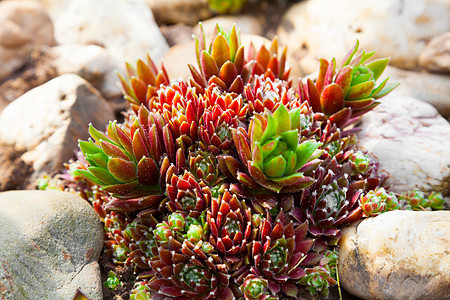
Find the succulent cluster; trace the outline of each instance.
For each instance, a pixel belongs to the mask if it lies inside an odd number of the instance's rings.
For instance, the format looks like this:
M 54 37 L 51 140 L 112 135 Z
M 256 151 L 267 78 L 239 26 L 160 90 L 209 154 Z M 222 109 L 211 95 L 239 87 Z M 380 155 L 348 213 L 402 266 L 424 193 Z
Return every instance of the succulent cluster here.
M 302 81 L 297 89 L 291 86 L 285 48 L 280 52 L 276 38 L 269 47 L 244 49 L 235 27 L 227 31 L 217 26 L 209 45 L 204 34 L 197 41 L 198 66 L 188 65 L 192 77 L 187 81 L 171 81 L 163 66 L 159 71 L 150 58 L 138 61 L 136 67 L 127 64 L 127 74 L 120 77 L 125 98 L 131 103 L 131 109 L 123 123 L 111 122 L 104 131 L 89 126 L 90 140 L 78 142 L 82 155 L 68 167 L 70 176 L 64 176 L 65 188 L 77 191 L 90 200 L 105 225 L 105 250 L 116 264 L 134 265 L 137 282 L 130 299 L 150 299 L 150 290 L 154 300 L 169 297 L 178 299 L 278 299 L 283 295 L 296 298 L 299 288 L 307 287 L 313 293 L 320 292 L 326 295 L 330 286 L 336 284 L 336 256 L 333 250 L 340 236 L 340 228 L 361 218 L 395 208 L 397 201 L 381 187 L 385 178 L 379 171 L 375 160 L 357 148 L 355 130 L 348 127 L 359 117 L 377 105 L 377 100 L 395 87 L 383 82 L 375 84 L 389 61 L 385 59 L 365 63 L 374 53 L 358 53 L 358 44 L 351 50 L 337 71 L 334 58 L 331 62 L 321 60 L 319 79 Z M 118 284 L 111 276 L 109 286 Z

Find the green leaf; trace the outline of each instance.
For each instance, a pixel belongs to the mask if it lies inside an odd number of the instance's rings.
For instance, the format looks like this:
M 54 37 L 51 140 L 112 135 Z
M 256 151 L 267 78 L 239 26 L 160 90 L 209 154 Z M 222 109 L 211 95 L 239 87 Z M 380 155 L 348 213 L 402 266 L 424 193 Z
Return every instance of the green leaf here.
M 82 141 L 80 140 L 78 145 L 80 149 L 85 156 L 89 154 L 90 154 L 102 153 L 103 152 L 101 148 L 93 142 L 91 141 L 93 140 L 87 141 Z
M 88 170 L 90 173 L 101 181 L 105 183 L 105 184 L 102 185 L 110 185 L 120 183 L 120 182 L 111 175 L 109 171 L 103 168 L 97 167 L 89 167 Z
M 297 157 L 297 164 L 295 168 L 295 171 L 299 170 L 309 159 L 316 149 L 320 146 L 321 146 L 321 143 L 316 142 L 312 141 L 305 141 L 298 146 L 296 151 Z
M 291 150 L 294 151 L 297 149 L 299 142 L 299 137 L 298 130 L 296 129 L 294 130 L 292 130 L 284 132 L 281 135 L 282 138 L 286 143 Z
M 276 133 L 279 135 L 284 132 L 289 131 L 291 128 L 289 112 L 283 104 L 281 104 L 274 113 L 273 116 L 276 120 L 278 125 Z
M 346 95 L 345 96 L 345 100 L 354 100 L 366 98 L 370 95 L 373 89 L 374 85 L 374 81 L 367 81 L 350 87 Z
M 262 149 L 263 157 L 264 158 L 268 157 L 276 148 L 278 144 L 279 139 L 277 137 L 276 139 L 272 139 L 264 144 L 261 148 Z M 257 142 L 255 144 L 261 145 Z
M 355 46 L 347 53 L 342 62 L 341 67 L 343 67 L 349 64 L 353 57 L 356 53 L 358 51 L 359 45 L 359 40 L 357 40 Z
M 108 141 L 109 142 L 117 146 L 119 145 L 113 140 L 103 133 L 94 128 L 92 124 L 90 122 L 89 127 L 89 133 L 91 136 L 96 142 L 100 142 L 100 140 Z
M 75 171 L 74 170 L 74 175 L 82 176 L 83 177 L 87 179 L 100 186 L 104 186 L 108 184 L 104 182 L 99 179 L 93 175 L 88 171 L 86 170 L 80 169 Z
M 401 84 L 399 83 L 389 83 L 384 86 L 384 88 L 375 95 L 372 96 L 376 99 L 378 99 L 382 97 L 387 95 L 388 94 L 398 86 Z
M 291 129 L 294 129 L 301 130 L 301 125 L 300 120 L 301 116 L 300 108 L 297 108 L 290 111 L 289 110 L 290 121 L 290 125 Z
M 373 61 L 366 65 L 366 67 L 370 69 L 373 72 L 374 76 L 374 80 L 377 80 L 382 74 L 387 66 L 389 62 L 390 58 L 382 58 Z
M 276 134 L 278 126 L 278 122 L 277 121 L 273 116 L 269 115 L 268 116 L 268 123 L 266 128 L 261 137 L 260 142 L 261 144 L 265 144 L 265 142 L 271 138 L 273 138 Z
M 288 156 L 286 159 L 287 165 L 285 171 L 283 175 L 289 175 L 296 171 L 295 169 L 297 161 L 297 157 L 296 153 L 292 152 L 288 152 Z
M 261 146 L 259 142 L 256 142 L 253 148 L 252 153 L 252 161 L 260 168 L 262 168 L 263 164 L 263 157 L 264 153 Z
M 103 152 L 95 154 L 90 154 L 85 156 L 86 160 L 89 162 L 90 166 L 94 166 L 101 167 L 106 169 L 107 168 L 108 158 Z
M 286 161 L 282 155 L 280 155 L 271 159 L 263 164 L 263 170 L 264 174 L 268 177 L 278 177 L 282 176 L 285 170 L 287 165 Z

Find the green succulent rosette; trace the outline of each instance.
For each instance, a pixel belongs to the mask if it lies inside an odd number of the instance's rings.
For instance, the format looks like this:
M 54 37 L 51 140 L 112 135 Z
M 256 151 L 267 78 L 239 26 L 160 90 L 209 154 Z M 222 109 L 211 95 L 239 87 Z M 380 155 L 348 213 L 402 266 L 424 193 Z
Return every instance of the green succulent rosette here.
M 298 110 L 288 111 L 285 106 L 281 104 L 273 114 L 267 113 L 263 115 L 256 114 L 250 123 L 248 133 L 241 128 L 232 131 L 235 144 L 242 163 L 248 168 L 249 174 L 241 172 L 237 172 L 237 179 L 248 186 L 255 186 L 255 183 L 269 190 L 276 192 L 295 192 L 312 184 L 314 180 L 304 175 L 298 170 L 309 161 L 318 157 L 322 151 L 316 151 L 321 144 L 315 141 L 311 140 L 300 142 L 300 137 L 298 129 L 298 123 L 300 122 Z M 232 159 L 226 158 L 227 165 L 233 164 Z

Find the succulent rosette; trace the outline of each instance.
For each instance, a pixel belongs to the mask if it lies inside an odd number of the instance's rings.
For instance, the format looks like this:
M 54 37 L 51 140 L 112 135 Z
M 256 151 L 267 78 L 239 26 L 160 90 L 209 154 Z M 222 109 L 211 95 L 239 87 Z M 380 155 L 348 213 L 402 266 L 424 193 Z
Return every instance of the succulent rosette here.
M 334 157 L 325 167 L 321 166 L 315 171 L 313 176 L 316 180 L 312 186 L 306 189 L 301 191 L 299 198 L 299 208 L 295 208 L 290 214 L 302 222 L 307 220 L 309 225 L 307 230 L 316 237 L 324 236 L 336 242 L 340 236 L 340 232 L 339 228 L 347 224 L 353 223 L 362 217 L 362 211 L 359 205 L 359 197 L 366 188 L 367 184 L 365 180 L 351 181 L 351 167 L 350 162 L 340 166 Z
M 147 55 L 147 60 L 146 64 L 143 60 L 138 60 L 135 68 L 127 62 L 126 65 L 126 78 L 118 73 L 119 78 L 122 86 L 122 92 L 125 98 L 130 104 L 136 114 L 142 104 L 148 108 L 149 108 L 149 104 L 157 95 L 157 91 L 161 85 L 168 85 L 170 82 L 168 75 L 163 65 L 161 67 L 161 71 L 158 70 L 150 56 Z
M 209 242 L 225 259 L 229 266 L 229 270 L 240 274 L 248 267 L 249 261 L 247 250 L 247 246 L 252 242 L 256 235 L 258 229 L 252 228 L 252 220 L 251 209 L 247 206 L 243 200 L 239 200 L 235 195 L 231 195 L 229 191 L 225 191 L 222 196 L 212 200 L 211 204 L 211 208 L 207 213 L 207 223 L 210 231 Z
M 177 175 L 173 174 L 168 176 L 167 182 L 166 192 L 170 201 L 166 204 L 170 212 L 184 212 L 195 218 L 199 216 L 210 204 L 211 200 L 211 192 L 209 187 L 202 181 L 198 182 L 192 173 L 186 171 L 181 175 Z
M 225 164 L 228 170 L 227 174 L 232 174 L 243 184 L 250 187 L 256 187 L 260 186 L 271 191 L 279 193 L 294 192 L 301 190 L 315 182 L 312 178 L 305 176 L 298 170 L 309 161 L 319 155 L 314 154 L 317 149 L 321 144 L 312 140 L 305 141 L 300 143 L 299 133 L 297 128 L 295 115 L 289 113 L 284 105 L 280 105 L 278 109 L 272 115 L 268 113 L 264 115 L 255 114 L 253 119 L 250 122 L 248 133 L 243 128 L 233 129 L 233 139 L 239 155 L 241 162 L 230 156 L 224 156 L 222 166 Z M 247 168 L 248 173 L 238 171 L 241 164 Z
M 114 122 L 108 124 L 107 133 L 103 133 L 90 126 L 89 131 L 93 140 L 79 142 L 80 148 L 90 166 L 87 170 L 79 169 L 74 172 L 100 186 L 102 190 L 120 199 L 114 199 L 105 206 L 110 210 L 131 211 L 159 205 L 164 197 L 165 183 L 165 175 L 170 165 L 170 161 L 175 161 L 175 147 L 171 133 L 168 127 L 164 126 L 160 116 L 150 113 L 141 107 L 139 114 L 129 130 L 123 129 Z
M 251 255 L 255 263 L 251 268 L 251 273 L 257 276 L 267 279 L 269 290 L 274 294 L 278 294 L 281 290 L 288 296 L 293 297 L 297 296 L 298 290 L 292 280 L 297 280 L 304 276 L 305 272 L 302 266 L 307 265 L 314 261 L 318 257 L 313 253 L 308 253 L 315 241 L 311 239 L 305 239 L 308 226 L 306 222 L 295 226 L 293 222 L 288 220 L 283 211 L 281 211 L 273 223 L 266 218 L 262 220 L 259 230 L 258 235 L 251 248 Z
M 297 100 L 294 96 L 293 92 L 289 87 L 286 81 L 275 79 L 266 78 L 262 76 L 255 75 L 250 83 L 246 84 L 244 91 L 245 99 L 248 104 L 248 109 L 249 115 L 253 115 L 255 113 L 263 113 L 266 109 L 273 113 L 281 103 L 287 107 Z
M 221 88 L 224 91 L 238 94 L 242 93 L 244 86 L 244 82 L 242 78 L 242 74 L 244 65 L 244 48 L 240 43 L 240 37 L 234 26 L 229 32 L 225 32 L 222 28 L 216 25 L 215 30 L 211 39 L 212 42 L 207 47 L 205 33 L 201 24 L 202 37 L 200 39 L 196 38 L 196 51 L 198 64 L 200 72 L 193 66 L 188 64 L 192 77 L 190 81 L 191 85 L 197 89 L 197 92 L 203 94 L 209 85 L 214 84 Z
M 381 76 L 389 61 L 389 57 L 375 60 L 367 64 L 364 63 L 372 57 L 375 52 L 365 53 L 365 51 L 358 53 L 359 42 L 357 42 L 353 49 L 348 52 L 343 61 L 340 70 L 336 73 L 336 63 L 334 58 L 330 63 L 324 59 L 320 59 L 320 66 L 318 78 L 314 84 L 311 79 L 307 79 L 306 83 L 299 82 L 299 94 L 302 101 L 308 101 L 315 113 L 324 113 L 331 122 L 338 124 L 338 127 L 342 128 L 350 124 L 352 120 L 368 112 L 381 103 L 376 100 L 391 92 L 399 84 L 387 84 L 388 78 L 386 79 L 377 86 L 375 86 L 376 80 Z
M 426 196 L 424 192 L 417 189 L 407 192 L 403 193 L 399 195 L 399 199 L 407 209 L 412 210 L 422 210 L 431 209 L 438 210 L 444 208 L 445 200 L 443 197 L 442 193 L 433 192 Z
M 271 295 L 268 291 L 268 283 L 265 279 L 257 277 L 253 274 L 249 274 L 245 279 L 243 284 L 239 287 L 244 296 L 244 300 L 277 300 L 278 298 Z
M 223 177 L 218 167 L 217 159 L 212 153 L 200 149 L 189 152 L 186 164 L 187 164 L 190 171 L 197 181 L 202 181 L 209 186 L 212 187 L 218 186 L 223 180 Z
M 393 210 L 399 209 L 399 202 L 397 198 L 393 192 L 389 193 L 383 188 L 377 188 L 376 190 L 372 190 L 362 196 L 361 194 L 360 205 L 363 211 L 365 217 L 373 216 L 377 216 L 378 214 Z
M 229 287 L 230 281 L 230 277 L 226 263 L 221 256 L 216 253 L 214 247 L 206 240 L 207 232 L 207 226 L 202 217 L 198 219 L 187 217 L 179 213 L 173 213 L 169 216 L 167 221 L 157 224 L 154 234 L 159 246 L 158 251 L 158 255 L 152 258 L 151 262 L 151 266 L 157 275 L 150 279 L 146 285 L 160 295 L 169 296 L 179 299 L 216 299 L 219 297 L 222 299 L 234 299 L 233 293 Z

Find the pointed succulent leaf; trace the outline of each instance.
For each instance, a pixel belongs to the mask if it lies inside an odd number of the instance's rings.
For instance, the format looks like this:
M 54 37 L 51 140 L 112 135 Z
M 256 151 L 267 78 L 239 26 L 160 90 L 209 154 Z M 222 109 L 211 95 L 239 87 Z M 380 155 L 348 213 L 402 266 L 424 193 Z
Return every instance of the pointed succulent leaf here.
M 342 68 L 337 75 L 335 82 L 337 84 L 340 86 L 344 95 L 346 94 L 349 88 L 352 81 L 353 69 L 354 68 L 350 66 L 346 66 Z
M 157 165 L 154 161 L 153 159 L 143 156 L 145 157 L 142 157 L 138 164 L 137 169 L 137 177 L 138 179 L 140 184 L 147 186 L 155 185 L 158 184 L 160 173 L 159 175 L 160 171 Z
M 307 92 L 307 93 L 309 96 L 308 101 L 310 105 L 314 112 L 322 112 L 322 109 L 320 103 L 320 95 L 316 87 L 310 78 L 309 79 L 308 77 L 306 86 Z
M 371 96 L 374 97 L 372 98 L 378 99 L 385 96 L 391 92 L 393 90 L 401 84 L 399 83 L 388 83 L 376 94 Z
M 255 164 L 260 168 L 262 169 L 263 168 L 263 164 L 264 152 L 259 142 L 256 142 L 253 149 L 252 154 L 252 159 Z
M 277 133 L 278 123 L 276 119 L 273 116 L 269 115 L 268 116 L 268 121 L 267 126 L 260 139 L 260 143 L 264 145 L 266 141 L 272 137 Z
M 353 57 L 356 53 L 358 51 L 359 45 L 359 40 L 357 40 L 355 45 L 346 55 L 343 60 L 341 64 L 341 67 L 343 67 L 349 64 Z
M 125 152 L 124 151 L 124 150 L 114 144 L 107 141 L 101 140 L 100 141 L 100 142 L 103 152 L 109 157 L 117 158 L 121 158 L 125 160 L 129 160 L 129 158 Z
M 211 55 L 215 62 L 217 67 L 219 68 L 226 62 L 230 60 L 231 60 L 230 53 L 230 48 L 228 43 L 224 36 L 220 33 L 213 42 Z
M 217 76 L 219 71 L 214 59 L 208 52 L 204 51 L 202 51 L 200 56 L 200 60 L 203 74 L 206 79 L 207 80 L 208 80 L 213 76 Z
M 325 76 L 329 63 L 326 59 L 320 58 L 319 61 L 320 65 L 319 70 L 319 74 L 315 85 L 319 93 L 321 93 L 323 89 L 325 80 Z
M 227 87 L 230 87 L 237 76 L 238 75 L 237 70 L 235 66 L 231 61 L 228 61 L 224 63 L 220 69 L 219 76 L 220 79 L 225 83 Z
M 352 108 L 352 110 L 358 110 L 363 109 L 367 107 L 372 104 L 375 100 L 374 98 L 366 98 L 364 99 L 354 100 L 345 102 L 345 106 L 348 107 Z
M 371 93 L 373 89 L 374 85 L 374 81 L 370 80 L 370 81 L 363 82 L 356 85 L 350 87 L 345 97 L 346 100 L 351 100 L 362 99 L 368 97 Z
M 151 69 L 140 59 L 137 62 L 137 73 L 138 77 L 142 79 L 145 84 L 155 86 L 155 76 Z
M 268 157 L 276 148 L 278 144 L 279 139 L 272 139 L 264 144 L 261 148 L 263 155 L 264 158 Z M 257 145 L 260 146 L 260 144 L 261 143 L 257 142 L 255 144 L 255 148 Z
M 374 80 L 377 80 L 382 74 L 387 66 L 389 62 L 390 58 L 382 58 L 373 61 L 366 65 L 366 67 L 370 69 L 373 72 Z
M 263 168 L 264 174 L 269 177 L 278 177 L 282 176 L 286 168 L 287 163 L 285 159 L 282 155 L 279 155 L 265 162 L 264 161 Z
M 344 95 L 342 89 L 337 83 L 333 83 L 325 87 L 320 98 L 320 101 L 323 113 L 328 116 L 333 114 L 340 110 L 344 107 Z
M 295 130 L 291 130 L 283 132 L 281 135 L 282 140 L 287 144 L 289 148 L 293 150 L 297 148 L 299 139 L 298 131 L 296 128 Z
M 107 141 L 115 145 L 118 145 L 116 141 L 113 140 L 103 133 L 94 128 L 92 124 L 89 124 L 89 133 L 94 140 L 99 143 L 100 143 L 101 140 Z
M 321 146 L 321 143 L 316 142 L 312 141 L 306 141 L 298 145 L 296 152 L 297 156 L 297 164 L 295 170 L 297 170 L 301 168 L 309 160 L 316 149 L 320 146 Z
M 102 149 L 97 145 L 91 141 L 81 141 L 80 139 L 79 143 L 79 147 L 82 152 L 85 156 L 89 154 L 92 154 L 103 153 Z
M 136 179 L 136 165 L 132 162 L 125 160 L 121 158 L 111 158 L 108 163 L 108 169 L 113 176 L 118 180 L 123 183 L 130 182 Z
M 108 157 L 102 152 L 99 153 L 86 155 L 85 158 L 89 163 L 92 166 L 100 167 L 106 169 L 107 167 L 108 161 Z
M 289 113 L 285 106 L 282 103 L 276 110 L 273 115 L 277 122 L 277 129 L 276 134 L 279 135 L 284 132 L 288 131 L 291 129 L 290 125 L 290 118 Z

